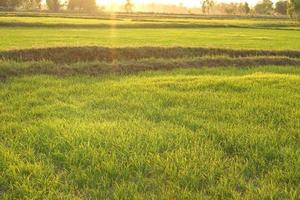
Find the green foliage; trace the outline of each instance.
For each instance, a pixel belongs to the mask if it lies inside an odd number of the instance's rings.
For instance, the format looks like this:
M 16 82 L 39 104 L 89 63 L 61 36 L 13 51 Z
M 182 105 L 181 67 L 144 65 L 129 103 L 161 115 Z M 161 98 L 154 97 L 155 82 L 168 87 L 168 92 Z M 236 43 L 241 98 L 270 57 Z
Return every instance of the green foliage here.
M 245 14 L 249 14 L 251 10 L 248 3 L 246 1 L 244 4 L 244 8 Z
M 288 8 L 288 13 L 290 17 L 291 18 L 300 20 L 300 0 L 290 0 Z
M 294 4 L 295 11 L 298 12 L 300 11 L 300 1 L 298 0 L 293 0 Z
M 25 9 L 28 10 L 32 10 L 41 9 L 42 0 L 24 0 L 22 4 Z
M 0 10 L 1 8 L 4 9 L 11 10 L 15 9 L 19 7 L 22 7 L 28 10 L 42 9 L 41 8 L 41 0 L 1 0 L 0 3 Z
M 288 6 L 288 1 L 278 1 L 277 3 L 276 1 L 275 7 L 275 11 L 280 14 L 285 15 L 287 14 Z
M 212 68 L 181 70 L 162 72 L 147 72 L 132 76 L 109 76 L 97 77 L 75 76 L 62 78 L 36 75 L 10 79 L 0 84 L 0 178 L 1 198 L 6 199 L 296 199 L 300 194 L 299 185 L 300 159 L 299 142 L 300 74 L 299 67 L 277 67 L 272 66 L 261 68 Z M 17 63 L 12 63 L 7 67 L 14 67 Z
M 22 5 L 23 1 L 21 0 L 0 0 L 0 7 L 1 7 L 0 9 L 9 10 L 14 10 L 21 5 Z
M 52 11 L 56 12 L 60 10 L 61 6 L 60 0 L 46 0 L 47 6 L 50 11 Z
M 214 0 L 203 0 L 202 3 L 202 12 L 205 14 L 209 14 L 211 9 L 214 5 L 215 4 Z
M 267 15 L 272 14 L 273 10 L 273 2 L 270 0 L 264 0 L 261 2 L 256 4 L 255 7 L 255 12 L 258 14 Z

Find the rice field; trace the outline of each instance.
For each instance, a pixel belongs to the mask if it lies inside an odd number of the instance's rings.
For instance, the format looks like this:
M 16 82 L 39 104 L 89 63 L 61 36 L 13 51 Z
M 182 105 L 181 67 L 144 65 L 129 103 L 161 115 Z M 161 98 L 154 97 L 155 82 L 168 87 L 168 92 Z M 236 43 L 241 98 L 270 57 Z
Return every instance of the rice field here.
M 45 15 L 30 16 L 26 14 L 7 13 L 0 16 L 0 199 L 296 199 L 300 198 L 300 45 L 299 24 L 285 19 L 259 18 L 213 18 L 189 16 L 152 16 L 118 15 L 112 19 L 107 17 Z

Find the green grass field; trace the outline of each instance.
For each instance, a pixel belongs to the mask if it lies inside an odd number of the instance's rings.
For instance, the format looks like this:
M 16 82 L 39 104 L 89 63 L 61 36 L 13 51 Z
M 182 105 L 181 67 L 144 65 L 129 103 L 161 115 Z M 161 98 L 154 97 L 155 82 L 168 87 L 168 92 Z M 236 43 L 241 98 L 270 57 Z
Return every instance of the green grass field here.
M 298 50 L 300 47 L 299 23 L 286 19 L 239 19 L 199 18 L 167 17 L 159 18 L 151 16 L 145 17 L 134 17 L 106 16 L 102 18 L 96 18 L 44 17 L 46 16 L 37 17 L 0 15 L 0 38 L 5 38 L 0 41 L 0 50 L 27 48 L 62 46 L 77 46 L 96 45 L 114 47 L 143 46 L 193 46 L 244 49 L 289 49 Z M 47 27 L 50 23 L 53 27 Z M 97 26 L 104 26 L 98 29 Z
M 212 28 L 190 29 L 114 29 L 88 29 L 80 28 L 74 29 L 34 28 L 22 27 L 12 28 L 2 27 L 0 30 L 0 37 L 6 39 L 0 41 L 0 50 L 27 48 L 31 48 L 55 46 L 84 46 L 95 45 L 115 47 L 140 46 L 191 46 L 231 48 L 240 49 L 293 49 L 298 50 L 300 46 L 300 36 L 299 31 L 285 30 L 246 29 L 244 28 Z
M 299 139 L 300 99 L 299 92 L 300 76 L 299 67 L 265 67 L 250 69 L 222 68 L 149 73 L 127 76 L 90 77 L 80 76 L 65 78 L 58 78 L 46 76 L 35 76 L 12 79 L 1 86 L 0 92 L 1 110 L 1 144 L 0 148 L 1 168 L 0 181 L 4 199 L 30 198 L 39 199 L 87 199 L 91 198 L 136 199 L 200 199 L 204 198 L 291 199 L 299 197 L 300 165 Z
M 300 199 L 300 43 L 299 24 L 285 19 L 218 19 L 166 16 L 119 16 L 112 19 L 77 16 L 18 16 L 5 13 L 0 16 L 0 199 L 167 199 Z M 192 28 L 176 27 L 180 24 L 198 24 Z M 110 25 L 107 27 L 96 28 L 97 23 Z M 145 23 L 151 24 L 154 28 L 147 28 Z M 60 25 L 71 25 L 64 28 Z M 45 48 L 35 50 L 31 48 Z
M 80 25 L 97 25 L 106 24 L 123 25 L 152 23 L 153 24 L 166 24 L 170 23 L 175 24 L 191 24 L 206 25 L 239 26 L 264 27 L 266 26 L 271 27 L 286 27 L 299 26 L 299 23 L 288 19 L 240 19 L 236 19 L 224 18 L 226 19 L 218 18 L 213 18 L 213 20 L 209 18 L 191 18 L 175 17 L 171 18 L 165 17 L 161 18 L 155 17 L 131 17 L 111 16 L 106 16 L 101 18 L 91 17 L 87 18 L 75 17 L 51 17 L 47 16 L 35 17 L 25 16 L 21 17 L 15 16 L 0 16 L 0 23 L 23 24 L 23 25 L 30 24 L 46 25 L 48 24 L 57 25 L 61 24 Z

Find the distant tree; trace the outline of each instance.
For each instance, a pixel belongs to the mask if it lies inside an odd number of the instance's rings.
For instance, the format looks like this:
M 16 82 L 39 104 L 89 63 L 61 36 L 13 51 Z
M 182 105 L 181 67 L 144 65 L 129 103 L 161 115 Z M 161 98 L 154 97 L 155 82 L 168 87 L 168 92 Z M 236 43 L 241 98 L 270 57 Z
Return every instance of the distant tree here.
M 87 12 L 92 12 L 96 10 L 97 8 L 96 0 L 84 0 L 83 6 L 83 10 Z
M 288 1 L 278 1 L 275 5 L 275 11 L 280 14 L 285 15 L 287 14 L 288 6 Z
M 76 7 L 80 4 L 79 1 L 80 0 L 69 0 L 67 6 L 68 10 L 75 10 Z
M 126 12 L 129 13 L 133 11 L 133 4 L 131 0 L 126 0 L 126 2 L 124 6 Z
M 246 1 L 244 4 L 244 10 L 245 14 L 249 15 L 247 14 L 249 14 L 251 10 L 248 3 Z
M 202 11 L 205 15 L 206 13 L 209 14 L 211 9 L 214 5 L 214 0 L 203 0 L 202 3 Z
M 8 5 L 8 1 L 6 0 L 0 0 L 0 7 L 2 8 L 6 8 Z
M 35 0 L 35 3 L 38 9 L 41 10 L 42 6 L 42 0 Z
M 22 4 L 22 5 L 25 9 L 32 10 L 41 9 L 41 2 L 42 4 L 41 0 L 24 0 Z
M 246 14 L 245 8 L 245 4 L 243 3 L 236 3 L 236 14 L 241 14 L 239 15 Z
M 273 2 L 270 0 L 263 0 L 263 1 L 255 5 L 255 12 L 258 14 L 262 14 L 267 15 L 272 13 L 273 11 Z
M 240 14 L 244 14 L 244 8 L 242 4 L 238 3 L 220 3 L 222 4 L 217 4 L 217 8 L 219 6 L 222 10 L 224 12 L 227 14 L 232 15 Z
M 290 0 L 288 4 L 288 7 L 287 12 L 290 18 L 294 18 L 294 12 L 295 10 L 294 5 L 294 1 L 292 0 Z
M 290 18 L 295 19 L 296 19 L 300 20 L 300 0 L 290 0 L 289 4 L 288 5 L 288 13 L 290 17 Z
M 220 3 L 215 6 L 218 11 L 219 9 L 219 12 L 224 13 L 231 15 L 237 15 L 237 14 L 239 15 L 246 14 L 246 10 L 245 5 L 244 3 Z
M 0 0 L 0 5 L 1 9 L 6 10 L 13 10 L 20 6 L 21 6 L 22 2 L 23 4 L 22 0 Z
M 203 0 L 202 3 L 201 7 L 202 9 L 202 13 L 205 14 L 206 12 L 206 2 Z
M 300 20 L 300 0 L 294 0 L 294 7 L 295 17 L 296 19 Z
M 225 13 L 231 15 L 235 14 L 236 11 L 234 5 L 233 7 L 233 3 L 229 3 L 231 4 L 225 4 L 223 5 Z
M 96 10 L 97 9 L 96 0 L 69 0 L 67 8 L 70 10 L 76 10 L 84 12 L 92 12 Z
M 61 6 L 60 0 L 46 0 L 46 3 L 49 10 L 52 11 L 56 12 L 60 10 Z

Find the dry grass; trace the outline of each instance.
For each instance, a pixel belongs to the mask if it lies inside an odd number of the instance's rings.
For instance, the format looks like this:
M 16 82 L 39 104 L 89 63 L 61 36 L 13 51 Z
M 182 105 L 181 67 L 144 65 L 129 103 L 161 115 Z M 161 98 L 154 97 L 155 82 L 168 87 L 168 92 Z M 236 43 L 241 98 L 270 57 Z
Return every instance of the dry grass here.
M 201 57 L 187 58 L 167 59 L 159 58 L 157 59 L 153 58 L 147 59 L 107 62 L 100 61 L 71 63 L 62 63 L 60 64 L 49 61 L 36 61 L 19 63 L 14 61 L 5 62 L 0 63 L 0 79 L 3 80 L 10 77 L 29 75 L 49 75 L 60 76 L 83 75 L 96 76 L 106 74 L 130 74 L 150 70 L 154 71 L 159 70 L 170 70 L 180 68 L 191 68 L 214 67 L 222 66 L 225 67 L 251 67 L 268 65 L 279 66 L 300 66 L 300 59 L 284 57 L 237 57 L 233 58 L 229 57 L 222 57 L 219 56 L 215 57 Z
M 300 58 L 300 51 L 292 50 L 239 50 L 215 48 L 193 48 L 173 47 L 169 48 L 163 47 L 152 47 L 120 48 L 109 48 L 93 46 L 89 46 L 85 47 L 61 47 L 33 49 L 16 50 L 4 51 L 0 52 L 0 59 L 20 61 L 34 61 L 47 60 L 59 63 L 68 63 L 94 61 L 102 61 L 111 62 L 117 60 L 135 60 L 149 58 L 162 58 L 167 59 L 191 57 L 216 56 L 227 56 L 232 58 L 249 57 L 259 56 L 270 57 L 281 56 L 291 58 Z
M 46 75 L 64 76 L 77 75 L 88 75 L 93 76 L 105 74 L 127 74 L 150 70 L 169 70 L 179 68 L 191 68 L 214 67 L 222 66 L 227 67 L 233 66 L 240 67 L 249 67 L 270 65 L 285 66 L 300 66 L 300 51 L 282 51 L 260 50 L 242 50 L 203 48 L 186 48 L 176 47 L 172 48 L 156 47 L 122 48 L 108 48 L 96 47 L 66 47 L 22 50 L 16 50 L 0 52 L 0 57 L 3 61 L 0 64 L 0 79 L 4 80 L 9 77 L 28 75 L 37 75 L 41 74 Z

